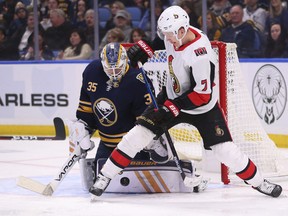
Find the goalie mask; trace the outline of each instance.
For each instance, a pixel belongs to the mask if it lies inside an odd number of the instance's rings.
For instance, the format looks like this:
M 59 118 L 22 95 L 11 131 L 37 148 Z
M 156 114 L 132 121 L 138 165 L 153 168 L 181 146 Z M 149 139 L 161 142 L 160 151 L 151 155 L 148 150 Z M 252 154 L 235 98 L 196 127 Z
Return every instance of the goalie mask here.
M 121 44 L 117 43 L 108 43 L 103 49 L 101 53 L 101 62 L 104 70 L 110 80 L 109 80 L 113 87 L 118 87 L 120 82 L 122 78 L 126 72 L 126 69 L 128 65 L 128 57 L 125 49 Z
M 182 45 L 182 40 L 186 34 L 190 24 L 189 23 L 189 17 L 185 10 L 183 9 L 179 6 L 172 6 L 163 11 L 158 20 L 157 27 L 157 33 L 159 37 L 163 40 L 165 36 L 165 35 L 170 34 L 174 36 L 176 36 L 176 38 Z M 182 26 L 185 30 L 185 34 L 180 38 L 178 38 L 178 31 Z

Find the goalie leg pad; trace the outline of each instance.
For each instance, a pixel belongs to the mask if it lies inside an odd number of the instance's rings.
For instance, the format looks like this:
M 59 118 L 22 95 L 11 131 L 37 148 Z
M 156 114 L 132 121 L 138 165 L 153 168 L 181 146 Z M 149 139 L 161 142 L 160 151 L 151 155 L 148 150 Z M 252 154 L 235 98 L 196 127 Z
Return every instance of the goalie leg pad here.
M 155 140 L 155 139 L 152 140 L 147 147 L 143 150 L 149 152 L 150 156 L 150 159 L 158 163 L 166 163 L 170 160 L 172 160 L 173 156 L 172 152 L 169 145 L 168 146 L 168 141 L 165 135 L 164 133 L 162 136 Z
M 247 155 L 243 154 L 237 146 L 232 142 L 224 142 L 226 143 L 222 143 L 212 146 L 211 147 L 212 151 L 214 152 L 215 156 L 219 161 L 223 163 L 228 167 L 234 172 L 235 172 L 237 176 L 244 180 L 246 182 L 256 187 L 260 185 L 263 181 L 263 178 L 261 174 L 257 169 L 253 162 L 249 159 Z
M 157 193 L 190 192 L 196 192 L 193 187 L 187 187 L 184 183 L 182 178 L 179 174 L 179 170 L 176 166 L 174 161 L 169 161 L 165 164 L 160 164 L 150 161 L 135 161 L 133 160 L 130 165 L 112 179 L 109 185 L 104 192 L 121 193 Z M 185 175 L 193 179 L 194 172 L 193 161 L 184 160 L 186 161 L 180 161 L 184 168 Z M 101 169 L 105 160 L 99 159 L 97 166 Z M 199 185 L 199 191 L 204 189 L 201 184 L 201 189 Z
M 83 190 L 85 191 L 89 191 L 89 189 L 94 183 L 95 176 L 94 167 L 94 159 L 90 158 L 91 159 L 86 159 L 84 158 L 79 160 L 79 165 L 81 181 Z

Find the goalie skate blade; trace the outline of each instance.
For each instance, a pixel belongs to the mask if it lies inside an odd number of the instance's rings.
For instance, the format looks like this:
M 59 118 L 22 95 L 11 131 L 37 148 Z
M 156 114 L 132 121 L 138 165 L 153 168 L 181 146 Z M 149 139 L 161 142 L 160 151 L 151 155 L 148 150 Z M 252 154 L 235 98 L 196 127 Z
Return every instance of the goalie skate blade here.
M 40 194 L 47 196 L 51 196 L 53 194 L 53 190 L 50 185 L 45 185 L 39 182 L 23 176 L 21 176 L 18 178 L 17 185 L 19 186 L 26 189 L 37 193 Z

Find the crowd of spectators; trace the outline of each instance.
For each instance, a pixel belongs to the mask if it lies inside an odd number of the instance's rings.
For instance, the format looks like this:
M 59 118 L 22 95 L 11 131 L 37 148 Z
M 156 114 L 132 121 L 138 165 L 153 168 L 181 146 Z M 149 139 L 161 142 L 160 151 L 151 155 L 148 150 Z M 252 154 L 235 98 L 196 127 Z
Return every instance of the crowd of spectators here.
M 240 58 L 284 58 L 288 56 L 288 16 L 287 1 L 279 0 L 207 0 L 206 26 L 202 24 L 202 1 L 198 0 L 155 0 L 155 14 L 156 20 L 164 9 L 171 5 L 179 5 L 188 13 L 191 25 L 201 29 L 205 26 L 207 35 L 211 41 L 218 40 L 237 44 L 237 51 Z M 39 33 L 38 37 L 39 45 L 39 56 L 41 60 L 62 60 L 93 59 L 95 41 L 94 32 L 95 13 L 92 0 L 38 0 Z M 33 0 L 0 0 L 0 60 L 34 60 L 34 25 Z M 150 0 L 99 0 L 99 7 L 107 7 L 111 13 L 111 19 L 103 26 L 99 24 L 99 33 L 97 37 L 100 51 L 105 44 L 114 41 L 126 43 L 133 43 L 140 39 L 152 40 L 151 27 Z M 136 24 L 132 24 L 132 17 L 127 8 L 129 7 L 138 7 L 141 14 L 141 20 Z

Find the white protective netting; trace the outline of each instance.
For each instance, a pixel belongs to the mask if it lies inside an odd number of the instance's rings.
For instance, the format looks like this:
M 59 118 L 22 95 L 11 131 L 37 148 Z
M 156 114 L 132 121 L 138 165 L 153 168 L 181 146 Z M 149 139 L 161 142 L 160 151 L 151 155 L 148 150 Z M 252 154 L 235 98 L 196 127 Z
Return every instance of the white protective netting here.
M 220 58 L 224 58 L 226 65 L 219 73 L 222 73 L 221 82 L 225 82 L 225 88 L 227 93 L 220 92 L 221 97 L 225 97 L 225 103 L 220 105 L 225 109 L 224 106 L 226 106 L 227 112 L 227 120 L 230 131 L 234 141 L 240 149 L 248 155 L 255 163 L 262 172 L 266 174 L 280 175 L 287 174 L 287 169 L 285 165 L 285 157 L 281 155 L 279 150 L 268 136 L 262 126 L 254 108 L 252 100 L 245 82 L 242 76 L 240 65 L 237 54 L 235 44 L 226 44 L 226 50 Z M 181 124 L 169 130 L 170 133 L 175 143 L 175 146 L 180 158 L 191 159 L 203 159 L 202 150 L 202 140 L 196 128 L 186 124 Z M 152 81 L 157 94 L 163 85 L 165 85 L 168 69 L 166 61 L 166 51 L 156 51 L 154 56 L 143 66 Z M 213 47 L 215 52 L 219 58 L 218 46 Z M 223 79 L 223 72 L 226 76 L 226 80 Z M 218 64 L 216 68 L 220 68 Z

